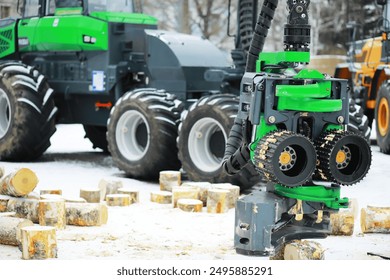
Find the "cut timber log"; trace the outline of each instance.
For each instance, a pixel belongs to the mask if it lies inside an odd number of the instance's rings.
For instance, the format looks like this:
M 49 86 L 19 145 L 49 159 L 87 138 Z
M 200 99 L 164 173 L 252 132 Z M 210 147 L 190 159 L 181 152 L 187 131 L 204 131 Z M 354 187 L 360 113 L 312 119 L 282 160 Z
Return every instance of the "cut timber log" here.
M 199 190 L 199 194 L 198 199 L 202 201 L 203 202 L 203 206 L 207 206 L 207 198 L 209 189 L 213 188 L 212 187 L 212 184 L 208 182 L 184 182 L 182 185 L 182 187 L 187 187 L 196 188 Z
M 163 191 L 172 191 L 173 188 L 181 185 L 181 175 L 180 171 L 161 171 L 159 174 L 159 178 L 160 190 Z
M 228 211 L 229 209 L 229 196 L 230 192 L 226 190 L 218 189 L 211 189 L 208 191 L 207 208 L 207 212 L 210 213 L 224 213 Z
M 60 189 L 42 189 L 44 190 L 40 190 L 40 195 L 48 194 L 61 195 L 62 195 L 62 190 Z
M 29 194 L 24 197 L 25 198 L 29 199 L 33 199 L 40 200 L 41 198 L 40 199 L 40 194 L 36 192 L 30 192 Z
M 219 184 L 212 184 L 212 188 L 225 190 L 229 191 L 228 200 L 229 208 L 235 208 L 236 201 L 237 201 L 240 195 L 240 187 L 227 183 L 221 183 Z
M 28 227 L 21 228 L 22 258 L 26 260 L 33 259 L 40 259 L 57 258 L 57 248 L 56 231 L 54 227 L 42 226 L 32 226 Z
M 179 199 L 177 202 L 177 207 L 182 210 L 186 212 L 202 212 L 203 206 L 203 202 L 199 200 L 195 199 Z
M 98 187 L 101 193 L 101 199 L 104 200 L 105 200 L 106 195 L 112 194 L 116 194 L 118 193 L 118 189 L 123 188 L 123 183 L 120 181 L 116 181 L 101 179 L 98 185 Z
M 367 208 L 361 209 L 361 229 L 363 233 L 390 233 L 390 207 L 379 207 L 367 206 Z
M 0 178 L 2 178 L 5 174 L 5 169 L 2 167 L 0 167 Z
M 108 219 L 108 209 L 106 205 L 102 203 L 66 203 L 66 219 L 68 225 L 81 226 L 100 226 L 106 224 Z
M 40 200 L 39 203 L 38 212 L 39 224 L 42 226 L 52 226 L 58 229 L 65 229 L 66 225 L 66 217 L 65 200 L 53 199 L 51 200 Z
M 128 206 L 131 204 L 130 201 L 130 195 L 124 194 L 108 194 L 110 195 L 106 195 L 106 202 L 108 206 Z
M 5 212 L 7 211 L 7 207 L 8 201 L 9 201 L 11 197 L 10 196 L 0 195 L 0 212 Z
M 199 190 L 198 188 L 188 187 L 177 187 L 172 189 L 172 203 L 174 208 L 178 207 L 177 206 L 177 201 L 180 199 L 198 199 L 199 197 Z
M 14 197 L 21 197 L 25 196 L 34 190 L 38 183 L 38 179 L 35 173 L 29 169 L 23 168 L 7 175 L 0 179 L 0 194 L 13 196 Z
M 0 244 L 7 245 L 17 246 L 20 245 L 21 235 L 21 231 L 20 233 L 21 228 L 29 226 L 33 226 L 33 224 L 31 220 L 12 217 L 1 217 L 0 215 Z
M 88 203 L 100 203 L 101 197 L 101 190 L 97 188 L 92 188 L 90 189 L 80 189 L 80 197 L 85 199 Z
M 171 204 L 172 202 L 172 193 L 167 191 L 154 191 L 156 192 L 151 192 L 150 200 L 153 202 L 155 202 L 161 204 Z
M 128 188 L 121 188 L 119 189 L 118 190 L 118 194 L 125 194 L 130 196 L 130 204 L 137 203 L 139 202 L 139 191 L 134 189 Z
M 39 200 L 34 199 L 16 198 L 12 198 L 8 201 L 7 210 L 9 212 L 16 212 L 16 216 L 20 218 L 30 219 L 33 223 L 39 223 L 38 212 Z
M 317 242 L 304 240 L 296 240 L 286 244 L 286 245 L 284 249 L 284 260 L 323 260 L 325 259 L 324 250 L 321 245 Z

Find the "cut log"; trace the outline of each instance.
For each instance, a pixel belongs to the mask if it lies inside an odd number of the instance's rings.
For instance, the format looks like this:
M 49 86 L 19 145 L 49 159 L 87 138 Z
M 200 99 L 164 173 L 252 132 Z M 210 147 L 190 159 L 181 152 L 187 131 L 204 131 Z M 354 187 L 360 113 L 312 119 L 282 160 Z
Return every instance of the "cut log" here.
M 58 229 L 65 229 L 66 225 L 66 219 L 65 200 L 54 199 L 50 200 L 40 200 L 39 203 L 38 212 L 39 224 L 42 226 L 52 226 Z
M 163 191 L 172 191 L 173 188 L 181 185 L 181 175 L 180 171 L 161 171 L 159 174 L 159 178 L 160 190 Z
M 355 218 L 353 213 L 349 211 L 342 211 L 335 213 L 331 213 L 330 218 L 331 231 L 331 235 L 335 235 L 338 236 L 340 235 L 349 236 L 353 235 L 354 229 L 354 224 Z
M 208 182 L 184 182 L 182 185 L 182 187 L 188 187 L 197 188 L 199 191 L 199 195 L 198 199 L 202 201 L 203 202 L 203 206 L 207 206 L 207 198 L 209 189 L 213 188 L 212 187 L 212 184 Z
M 21 228 L 22 258 L 26 260 L 33 259 L 40 259 L 57 258 L 57 248 L 56 231 L 54 227 L 42 226 L 32 226 L 28 227 Z
M 212 188 L 225 190 L 229 191 L 228 200 L 229 208 L 235 208 L 236 202 L 238 199 L 240 195 L 240 187 L 227 183 L 220 183 L 218 184 L 212 184 Z
M 60 189 L 42 189 L 44 190 L 40 190 L 40 195 L 48 194 L 61 195 L 62 195 L 62 190 Z
M 177 201 L 180 199 L 198 199 L 199 197 L 199 190 L 198 188 L 190 187 L 176 187 L 172 189 L 172 204 L 175 209 L 177 206 Z
M 118 190 L 118 194 L 125 194 L 130 196 L 130 204 L 137 203 L 139 202 L 139 191 L 134 189 L 128 188 L 121 188 L 119 189 Z
M 229 208 L 229 198 L 230 192 L 226 190 L 218 189 L 211 189 L 208 191 L 207 208 L 207 212 L 210 213 L 223 213 L 228 212 Z
M 7 210 L 9 212 L 16 212 L 16 216 L 20 218 L 30 219 L 33 223 L 39 223 L 38 212 L 39 200 L 34 199 L 16 198 L 12 198 L 8 201 Z
M 80 189 L 80 197 L 85 199 L 88 203 L 100 203 L 101 199 L 101 190 L 97 188 L 92 188 L 90 189 Z
M 81 226 L 100 226 L 106 224 L 108 219 L 108 209 L 106 205 L 102 203 L 65 203 L 66 209 L 66 219 L 68 225 Z
M 17 246 L 20 245 L 21 235 L 21 231 L 20 233 L 21 228 L 29 226 L 33 226 L 33 224 L 31 220 L 12 217 L 0 217 L 0 244 L 7 245 Z
M 201 200 L 193 199 L 179 199 L 177 202 L 177 207 L 182 210 L 186 212 L 202 212 L 203 207 L 203 203 Z
M 286 245 L 284 249 L 284 260 L 324 260 L 325 258 L 324 250 L 321 245 L 317 242 L 313 241 L 301 240 L 296 240 L 286 244 Z
M 101 193 L 101 199 L 104 200 L 105 200 L 106 195 L 112 194 L 116 194 L 118 193 L 118 189 L 123 188 L 123 184 L 121 181 L 117 181 L 101 179 L 98 185 L 98 187 Z
M 150 198 L 152 202 L 155 202 L 161 204 L 171 204 L 172 202 L 172 193 L 167 191 L 154 191 L 156 192 L 151 192 L 151 194 Z
M 361 229 L 363 233 L 390 233 L 390 207 L 379 207 L 367 206 L 367 208 L 361 209 Z
M 106 195 L 106 202 L 108 206 L 128 206 L 131 204 L 130 201 L 130 195 L 124 194 L 108 194 L 110 195 Z
M 16 212 L 0 212 L 0 217 L 17 217 L 16 214 Z
M 8 201 L 9 201 L 11 197 L 10 196 L 0 195 L 0 212 L 5 212 L 7 211 L 7 207 Z
M 11 173 L 0 179 L 0 194 L 13 196 L 14 197 L 21 197 L 25 196 L 34 190 L 38 183 L 38 179 L 35 173 L 31 169 L 23 168 Z

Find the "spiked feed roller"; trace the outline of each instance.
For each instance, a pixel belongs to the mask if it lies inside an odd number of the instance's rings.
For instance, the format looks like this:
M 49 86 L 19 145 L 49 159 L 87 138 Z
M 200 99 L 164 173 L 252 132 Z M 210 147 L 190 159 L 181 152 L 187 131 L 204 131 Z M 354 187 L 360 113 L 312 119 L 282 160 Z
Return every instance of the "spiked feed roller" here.
M 228 140 L 224 160 L 224 171 L 229 174 L 235 174 L 247 164 L 253 164 L 266 183 L 266 190 L 255 191 L 238 201 L 236 207 L 235 234 L 235 247 L 238 253 L 249 255 L 272 255 L 285 243 L 293 239 L 312 238 L 324 238 L 330 233 L 329 218 L 331 213 L 348 206 L 348 198 L 340 197 L 341 185 L 352 185 L 362 180 L 368 172 L 371 162 L 371 151 L 367 140 L 361 135 L 346 131 L 349 118 L 349 96 L 346 80 L 332 78 L 315 70 L 304 69 L 304 65 L 310 62 L 309 44 L 310 40 L 310 26 L 308 22 L 308 14 L 309 0 L 288 0 L 289 15 L 284 34 L 284 51 L 276 53 L 263 53 L 262 49 L 278 3 L 278 0 L 264 0 L 256 26 L 247 60 L 247 70 L 241 82 L 240 107 Z

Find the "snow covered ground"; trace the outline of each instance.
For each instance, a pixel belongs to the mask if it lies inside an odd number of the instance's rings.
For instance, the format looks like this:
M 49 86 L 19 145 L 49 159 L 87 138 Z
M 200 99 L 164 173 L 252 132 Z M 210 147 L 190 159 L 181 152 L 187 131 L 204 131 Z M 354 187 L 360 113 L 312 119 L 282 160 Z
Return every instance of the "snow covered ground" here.
M 122 172 L 114 166 L 111 157 L 93 149 L 89 140 L 83 139 L 84 131 L 80 125 L 59 125 L 55 134 L 52 138 L 52 145 L 39 161 L 32 163 L 18 163 L 0 162 L 7 173 L 17 168 L 27 167 L 35 171 L 40 181 L 36 189 L 61 188 L 64 196 L 78 197 L 80 188 L 95 187 L 102 178 L 122 181 L 125 187 L 137 188 L 140 192 L 140 203 L 125 207 L 110 207 L 108 224 L 101 227 L 79 227 L 69 226 L 64 230 L 57 232 L 58 246 L 58 258 L 62 260 L 97 259 L 105 259 L 184 260 L 202 260 L 213 259 L 236 260 L 254 260 L 255 258 L 236 254 L 233 247 L 234 225 L 234 208 L 225 214 L 187 213 L 167 205 L 159 205 L 149 201 L 151 191 L 160 190 L 157 182 L 146 182 L 125 178 Z M 323 240 L 318 240 L 326 250 L 326 260 L 356 260 L 379 259 L 366 254 L 375 253 L 390 256 L 390 235 L 380 234 L 361 234 L 358 216 L 355 226 L 355 234 L 351 237 L 329 237 Z M 357 185 L 343 188 L 341 195 L 357 199 L 360 208 L 370 205 L 375 206 L 390 206 L 390 157 L 380 153 L 377 146 L 373 146 L 373 160 L 371 170 L 365 179 Z M 0 260 L 19 260 L 22 254 L 16 247 L 0 245 Z

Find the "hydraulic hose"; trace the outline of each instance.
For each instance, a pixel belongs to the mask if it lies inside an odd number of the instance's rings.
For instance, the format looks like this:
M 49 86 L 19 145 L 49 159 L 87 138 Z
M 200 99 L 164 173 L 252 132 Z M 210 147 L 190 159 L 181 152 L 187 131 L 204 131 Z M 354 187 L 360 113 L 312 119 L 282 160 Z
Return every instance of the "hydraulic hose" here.
M 223 163 L 223 168 L 226 173 L 230 175 L 236 174 L 250 161 L 250 155 L 248 147 L 248 141 L 247 137 L 248 133 L 247 120 L 240 119 L 238 114 L 235 120 L 227 141 Z M 275 11 L 278 5 L 278 0 L 264 0 L 253 34 L 253 35 L 247 56 L 246 72 L 256 72 L 256 62 L 260 54 L 263 50 L 264 44 L 275 13 Z

